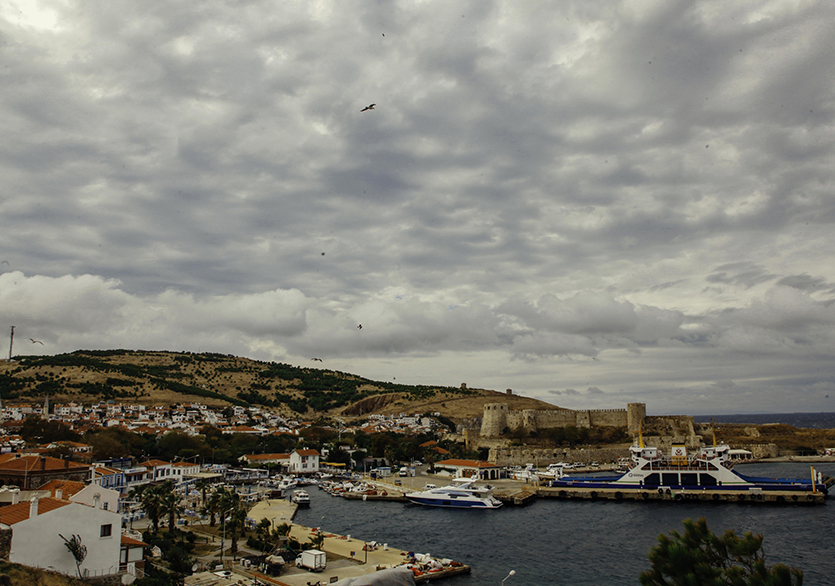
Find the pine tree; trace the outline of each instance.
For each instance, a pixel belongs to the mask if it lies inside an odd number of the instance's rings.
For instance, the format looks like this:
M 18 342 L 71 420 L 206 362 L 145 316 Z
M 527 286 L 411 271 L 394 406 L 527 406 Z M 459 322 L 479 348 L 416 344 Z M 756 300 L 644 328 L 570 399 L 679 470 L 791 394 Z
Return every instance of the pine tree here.
M 640 574 L 640 583 L 644 586 L 802 586 L 803 574 L 801 570 L 780 564 L 770 567 L 766 566 L 765 555 L 762 550 L 763 536 L 746 532 L 741 538 L 732 530 L 727 531 L 720 537 L 710 531 L 704 518 L 695 521 L 688 519 L 683 522 L 685 527 L 684 535 L 672 530 L 669 537 L 661 533 L 658 538 L 658 545 L 651 549 L 648 556 L 653 568 Z

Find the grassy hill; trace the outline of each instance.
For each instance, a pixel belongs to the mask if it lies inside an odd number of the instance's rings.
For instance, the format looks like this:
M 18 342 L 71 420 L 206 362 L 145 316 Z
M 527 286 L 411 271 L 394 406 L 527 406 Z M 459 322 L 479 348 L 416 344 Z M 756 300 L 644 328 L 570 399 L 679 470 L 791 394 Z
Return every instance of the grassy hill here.
M 79 579 L 54 572 L 11 563 L 0 560 L 0 585 L 19 586 L 89 586 L 90 582 Z
M 287 364 L 259 361 L 227 355 L 123 350 L 81 351 L 51 356 L 20 357 L 0 364 L 0 396 L 4 402 L 42 402 L 47 395 L 51 402 L 91 402 L 106 400 L 155 405 L 195 402 L 221 407 L 227 405 L 264 406 L 287 416 L 330 416 L 359 417 L 369 413 L 412 413 L 439 412 L 454 420 L 481 416 L 483 404 L 501 400 L 513 408 L 554 409 L 558 407 L 533 399 L 482 389 L 407 385 L 369 380 L 352 374 L 324 369 L 295 367 Z

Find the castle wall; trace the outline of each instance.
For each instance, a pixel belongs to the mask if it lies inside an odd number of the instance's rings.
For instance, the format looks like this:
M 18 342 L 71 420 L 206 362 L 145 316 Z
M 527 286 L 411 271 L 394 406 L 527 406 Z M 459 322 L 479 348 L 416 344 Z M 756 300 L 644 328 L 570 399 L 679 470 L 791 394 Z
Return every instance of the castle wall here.
M 629 451 L 628 447 L 620 448 L 605 448 L 587 449 L 559 448 L 545 449 L 518 447 L 497 447 L 490 447 L 488 461 L 499 466 L 524 466 L 529 463 L 534 463 L 538 468 L 543 468 L 552 463 L 563 462 L 581 462 L 586 464 L 595 461 L 603 463 L 613 462 L 622 457 L 629 457 Z
M 629 404 L 627 409 L 589 410 L 554 409 L 550 410 L 537 410 L 529 409 L 518 411 L 509 410 L 507 404 L 493 403 L 484 406 L 481 433 L 481 437 L 495 437 L 501 435 L 505 429 L 522 429 L 529 433 L 544 429 L 571 426 L 586 428 L 593 426 L 626 427 L 637 429 L 645 419 L 646 408 L 644 403 Z

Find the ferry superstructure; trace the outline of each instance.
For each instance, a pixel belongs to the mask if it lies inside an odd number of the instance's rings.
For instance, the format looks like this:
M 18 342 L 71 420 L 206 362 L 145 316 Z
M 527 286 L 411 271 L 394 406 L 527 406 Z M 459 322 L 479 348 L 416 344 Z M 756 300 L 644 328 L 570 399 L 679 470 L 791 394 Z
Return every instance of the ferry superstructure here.
M 642 438 L 636 444 L 630 447 L 632 466 L 627 472 L 617 476 L 591 476 L 579 477 L 563 476 L 552 481 L 549 486 L 567 488 L 660 490 L 714 490 L 747 492 L 758 491 L 778 491 L 817 492 L 826 493 L 835 480 L 812 470 L 809 479 L 783 478 L 766 478 L 747 476 L 735 471 L 729 457 L 730 447 L 724 444 L 703 447 L 690 455 L 684 445 L 674 445 L 669 456 L 664 456 L 657 447 L 644 446 Z

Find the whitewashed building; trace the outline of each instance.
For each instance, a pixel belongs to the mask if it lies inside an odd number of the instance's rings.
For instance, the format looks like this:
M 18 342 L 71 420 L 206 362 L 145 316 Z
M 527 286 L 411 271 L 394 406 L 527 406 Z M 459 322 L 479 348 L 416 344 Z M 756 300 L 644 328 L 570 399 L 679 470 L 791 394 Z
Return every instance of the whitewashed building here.
M 304 449 L 300 450 L 295 450 L 290 454 L 289 469 L 291 473 L 298 474 L 312 474 L 319 471 L 319 461 L 320 455 L 318 451 L 313 449 Z
M 114 511 L 108 511 L 61 499 L 47 497 L 0 508 L 0 529 L 11 528 L 12 533 L 9 557 L 10 562 L 38 568 L 50 568 L 67 575 L 77 576 L 75 559 L 68 549 L 63 538 L 70 539 L 76 534 L 87 549 L 87 554 L 80 567 L 82 576 L 103 576 L 118 573 L 120 564 L 121 534 L 121 516 Z

